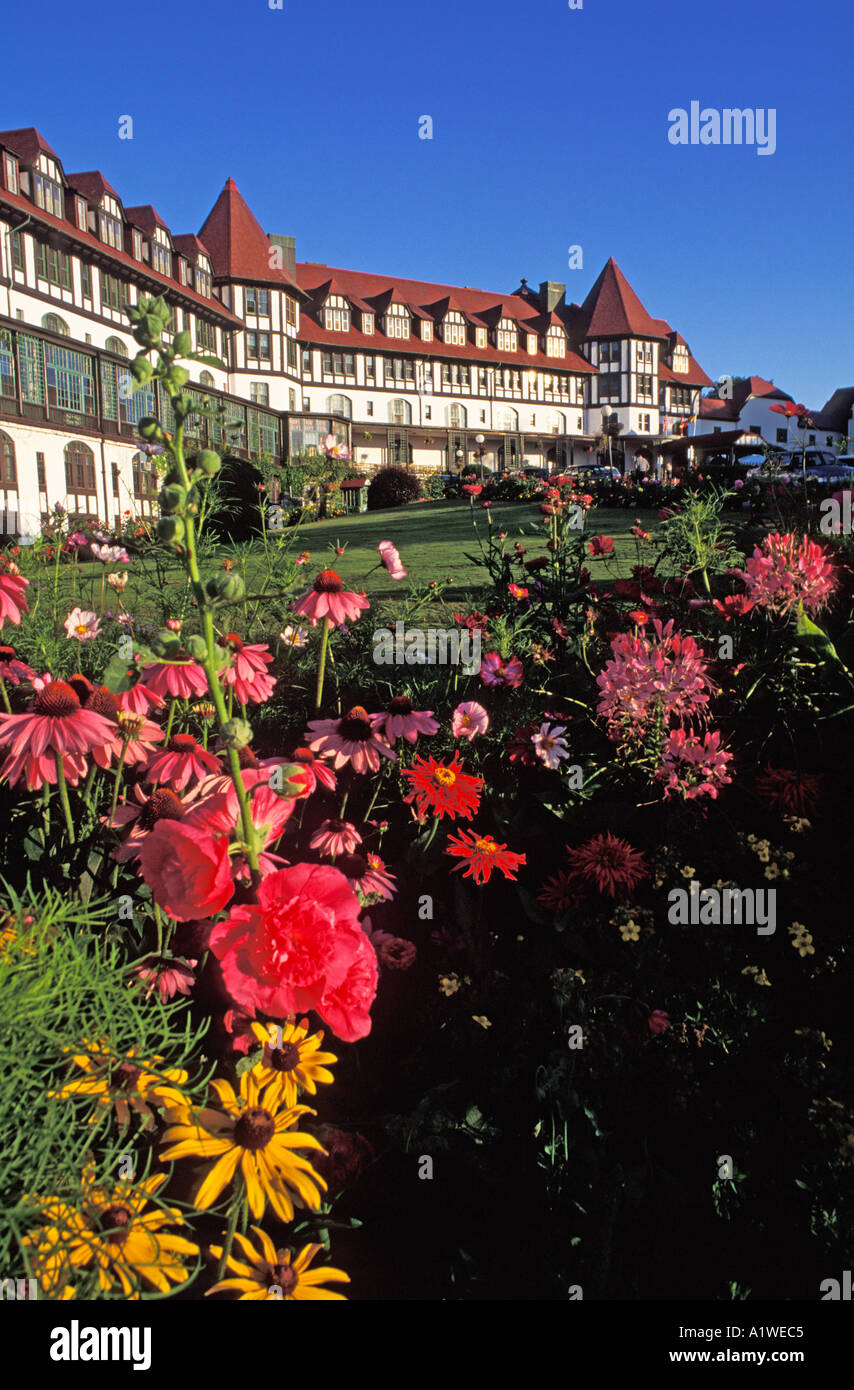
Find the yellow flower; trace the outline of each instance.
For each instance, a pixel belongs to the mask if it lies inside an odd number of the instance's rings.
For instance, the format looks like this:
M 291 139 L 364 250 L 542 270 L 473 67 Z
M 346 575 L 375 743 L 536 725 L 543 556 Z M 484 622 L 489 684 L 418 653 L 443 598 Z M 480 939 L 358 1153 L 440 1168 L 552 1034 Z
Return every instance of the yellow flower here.
M 765 879 L 772 880 L 776 878 L 780 875 L 780 869 L 776 862 L 768 864 L 765 870 Z
M 187 1083 L 188 1075 L 184 1069 L 156 1070 L 163 1059 L 157 1055 L 149 1061 L 140 1061 L 137 1048 L 132 1048 L 120 1056 L 105 1040 L 91 1041 L 82 1039 L 79 1052 L 68 1046 L 63 1051 L 73 1053 L 72 1062 L 84 1072 L 83 1077 L 69 1081 L 58 1091 L 48 1093 L 48 1098 L 60 1100 L 79 1095 L 91 1096 L 100 1108 L 114 1106 L 119 1124 L 124 1127 L 129 1124 L 131 1110 L 143 1116 L 143 1126 L 148 1127 L 154 1121 L 150 1104 L 170 1106 L 188 1104 L 185 1095 L 177 1088 Z M 89 1122 L 94 1123 L 98 1117 L 98 1108 L 90 1115 Z
M 485 1016 L 474 1016 L 473 1014 L 472 1019 L 482 1027 L 482 1028 L 487 1029 L 492 1026 L 491 1021 Z
M 324 1300 L 346 1301 L 345 1295 L 320 1287 L 326 1281 L 350 1283 L 349 1276 L 342 1270 L 328 1266 L 311 1270 L 307 1267 L 323 1247 L 319 1244 L 307 1244 L 293 1260 L 289 1250 L 276 1249 L 268 1234 L 258 1227 L 251 1226 L 260 1245 L 260 1250 L 255 1249 L 247 1237 L 235 1232 L 234 1239 L 245 1259 L 231 1252 L 225 1264 L 237 1277 L 224 1279 L 207 1290 L 206 1296 L 227 1289 L 240 1290 L 240 1300 L 265 1301 L 272 1299 L 287 1301 Z M 216 1259 L 222 1256 L 222 1246 L 210 1246 L 211 1253 Z
M 153 1206 L 146 1212 L 151 1197 L 167 1179 L 167 1174 L 155 1174 L 137 1184 L 121 1181 L 108 1187 L 96 1183 L 94 1163 L 88 1163 L 82 1173 L 82 1193 L 77 1205 L 58 1197 L 28 1197 L 48 1223 L 28 1233 L 22 1243 L 30 1249 L 32 1266 L 45 1292 L 65 1300 L 77 1296 L 69 1281 L 77 1270 L 93 1266 L 97 1269 L 99 1289 L 107 1293 L 117 1281 L 125 1298 L 139 1298 L 140 1279 L 162 1293 L 169 1293 L 172 1285 L 183 1284 L 190 1276 L 180 1257 L 199 1254 L 198 1245 L 163 1230 L 165 1226 L 184 1226 L 184 1219 L 178 1209 Z
M 460 987 L 460 980 L 456 973 L 439 976 L 439 990 L 446 997 L 450 997 L 458 991 Z
M 211 1082 L 223 1109 L 204 1108 L 196 1113 L 187 1106 L 171 1111 L 168 1118 L 174 1122 L 162 1137 L 168 1146 L 160 1155 L 163 1161 L 188 1157 L 217 1158 L 198 1189 L 193 1205 L 200 1211 L 210 1208 L 240 1169 L 253 1218 L 260 1219 L 268 1203 L 282 1222 L 292 1221 L 295 1205 L 319 1211 L 321 1203 L 320 1189 L 326 1190 L 326 1184 L 307 1159 L 294 1151 L 307 1148 L 326 1153 L 316 1138 L 300 1131 L 289 1132 L 302 1114 L 315 1113 L 304 1105 L 281 1110 L 281 1102 L 274 1097 L 279 1083 L 260 1092 L 256 1075 L 248 1070 L 240 1077 L 239 1100 L 228 1081 L 218 1080 Z
M 688 880 L 693 879 L 696 871 L 694 867 L 685 865 L 680 871 L 682 876 Z
M 640 928 L 638 924 L 633 921 L 621 924 L 619 929 L 623 941 L 635 941 L 639 940 L 640 934 Z
M 314 1096 L 317 1083 L 328 1084 L 333 1082 L 334 1077 L 324 1064 L 337 1062 L 336 1054 L 319 1051 L 324 1035 L 322 1031 L 308 1037 L 308 1020 L 304 1019 L 297 1025 L 291 1019 L 281 1026 L 281 1047 L 276 1026 L 252 1022 L 251 1028 L 256 1038 L 265 1043 L 263 1055 L 252 1069 L 260 1088 L 268 1086 L 267 1099 L 289 1108 L 296 1105 L 299 1087 Z

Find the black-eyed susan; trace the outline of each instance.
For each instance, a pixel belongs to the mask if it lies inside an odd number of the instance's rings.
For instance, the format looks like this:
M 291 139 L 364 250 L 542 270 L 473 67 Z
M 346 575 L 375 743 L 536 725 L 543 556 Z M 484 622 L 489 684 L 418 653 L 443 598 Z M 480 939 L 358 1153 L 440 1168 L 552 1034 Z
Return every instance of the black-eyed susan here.
M 204 1178 L 193 1202 L 197 1210 L 208 1210 L 240 1170 L 253 1218 L 260 1219 L 268 1203 L 284 1223 L 293 1220 L 295 1205 L 319 1211 L 326 1184 L 307 1159 L 294 1150 L 309 1149 L 325 1152 L 316 1137 L 297 1131 L 289 1132 L 303 1114 L 314 1112 L 304 1105 L 283 1109 L 269 1086 L 261 1091 L 252 1070 L 241 1074 L 238 1099 L 231 1085 L 222 1079 L 211 1082 L 223 1109 L 205 1108 L 195 1113 L 187 1106 L 170 1112 L 171 1125 L 164 1135 L 163 1161 L 190 1157 L 213 1158 L 217 1160 Z
M 80 1269 L 97 1269 L 99 1291 L 108 1292 L 118 1283 L 125 1298 L 139 1298 L 142 1283 L 164 1294 L 188 1280 L 189 1272 L 181 1260 L 186 1256 L 198 1256 L 198 1246 L 183 1237 L 162 1228 L 185 1225 L 182 1214 L 177 1209 L 150 1205 L 150 1200 L 166 1180 L 167 1174 L 155 1174 L 135 1184 L 126 1180 L 104 1186 L 96 1181 L 94 1163 L 83 1168 L 81 1194 L 76 1200 L 39 1196 L 28 1198 L 47 1223 L 29 1232 L 22 1242 L 29 1250 L 33 1269 L 47 1295 L 61 1300 L 76 1297 L 70 1281 Z
M 299 1088 L 314 1096 L 317 1085 L 333 1083 L 334 1077 L 325 1064 L 337 1062 L 337 1056 L 320 1050 L 324 1035 L 322 1031 L 308 1036 L 308 1020 L 304 1019 L 297 1023 L 290 1019 L 280 1028 L 275 1025 L 263 1025 L 256 1021 L 252 1022 L 251 1029 L 255 1037 L 265 1045 L 263 1054 L 252 1070 L 259 1087 L 267 1087 L 267 1099 L 289 1108 L 296 1104 Z
M 311 1262 L 323 1246 L 319 1244 L 307 1244 L 293 1259 L 291 1250 L 275 1248 L 269 1235 L 257 1226 L 251 1226 L 260 1246 L 257 1250 L 246 1236 L 235 1233 L 234 1242 L 242 1252 L 242 1257 L 232 1251 L 225 1265 L 236 1277 L 221 1280 L 207 1291 L 205 1296 L 226 1290 L 240 1290 L 240 1300 L 265 1301 L 272 1299 L 299 1301 L 311 1300 L 346 1301 L 346 1295 L 320 1287 L 325 1281 L 350 1283 L 349 1277 L 344 1271 L 330 1266 L 308 1269 Z M 215 1259 L 221 1257 L 223 1248 L 211 1245 L 210 1250 Z
M 144 1128 L 154 1122 L 151 1105 L 177 1107 L 189 1105 L 186 1096 L 177 1088 L 185 1085 L 189 1076 L 185 1070 L 176 1068 L 161 1070 L 162 1057 L 156 1056 L 147 1061 L 140 1060 L 136 1047 L 120 1055 L 107 1041 L 82 1039 L 79 1049 L 67 1046 L 63 1051 L 72 1054 L 72 1061 L 85 1075 L 69 1081 L 57 1091 L 48 1093 L 50 1099 L 60 1100 L 75 1096 L 91 1096 L 96 1102 L 96 1108 L 90 1118 L 90 1123 L 96 1121 L 102 1108 L 114 1107 L 120 1125 L 125 1128 L 129 1124 L 132 1111 L 142 1116 Z

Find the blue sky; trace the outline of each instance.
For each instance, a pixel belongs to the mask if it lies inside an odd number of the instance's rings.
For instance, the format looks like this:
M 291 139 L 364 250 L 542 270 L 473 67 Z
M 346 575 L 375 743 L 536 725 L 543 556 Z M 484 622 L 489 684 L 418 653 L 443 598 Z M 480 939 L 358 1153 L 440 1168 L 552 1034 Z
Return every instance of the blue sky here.
M 679 329 L 710 376 L 763 374 L 815 409 L 837 386 L 854 385 L 854 320 L 848 303 L 854 195 L 850 170 L 854 122 L 849 80 L 854 17 L 842 0 L 814 0 L 808 9 L 789 0 L 719 0 L 713 7 L 682 0 L 586 0 L 578 11 L 562 0 L 517 5 L 505 0 L 431 0 L 431 4 L 287 0 L 275 11 L 266 0 L 189 0 L 179 7 L 153 0 L 140 7 L 46 0 L 39 5 L 8 7 L 3 19 L 4 79 L 0 96 L 0 129 L 36 124 L 70 171 L 100 168 L 128 205 L 152 201 L 174 232 L 198 230 L 227 176 L 232 175 L 264 228 L 296 236 L 298 259 L 511 292 L 521 279 L 567 281 L 569 299 L 581 301 L 609 255 L 614 256 L 650 312 Z M 668 144 L 668 111 L 695 101 L 703 107 L 776 109 L 776 152 L 762 157 L 754 147 Z M 134 140 L 118 139 L 119 117 L 134 116 Z M 568 269 L 568 246 L 581 245 L 584 269 Z M 432 116 L 433 140 L 417 138 L 422 115 Z

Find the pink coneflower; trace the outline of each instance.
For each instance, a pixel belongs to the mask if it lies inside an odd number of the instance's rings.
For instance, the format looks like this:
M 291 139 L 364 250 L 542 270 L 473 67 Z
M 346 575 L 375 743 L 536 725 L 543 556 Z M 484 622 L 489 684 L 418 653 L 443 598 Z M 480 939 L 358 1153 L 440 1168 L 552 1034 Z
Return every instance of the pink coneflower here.
M 126 691 L 120 694 L 120 700 L 123 708 L 131 712 L 146 715 L 152 710 L 158 710 L 165 707 L 165 700 L 147 685 L 139 682 Z
M 65 621 L 64 626 L 68 638 L 80 642 L 94 639 L 100 635 L 100 627 L 98 618 L 96 613 L 92 611 L 85 611 L 76 606 L 71 611 Z
M 295 615 L 306 617 L 314 627 L 322 618 L 329 617 L 331 626 L 340 626 L 358 619 L 360 613 L 371 607 L 365 596 L 345 590 L 341 579 L 334 570 L 322 570 L 315 579 L 312 588 L 295 603 L 292 610 Z
M 113 757 L 120 757 L 124 746 L 123 764 L 130 765 L 146 762 L 154 750 L 154 746 L 164 740 L 164 732 L 160 726 L 141 715 L 123 709 L 119 697 L 105 687 L 100 687 L 92 692 L 85 700 L 85 708 L 101 715 L 113 725 L 113 737 L 110 743 L 92 750 L 93 760 L 104 769 L 109 767 Z
M 600 892 L 616 898 L 626 896 L 649 874 L 642 853 L 636 850 L 625 840 L 607 832 L 593 837 L 583 845 L 574 849 L 567 847 L 567 855 L 570 865 L 570 876 L 592 885 Z
M 392 899 L 396 890 L 396 879 L 386 869 L 384 861 L 375 853 L 346 855 L 336 860 L 335 867 L 346 876 L 351 885 L 364 897 L 387 901 Z
M 826 606 L 829 597 L 838 586 L 833 568 L 820 546 L 804 535 L 801 541 L 793 532 L 782 535 L 775 533 L 766 536 L 740 575 L 748 590 L 749 596 L 757 605 L 781 617 L 802 609 L 813 614 Z
M 558 769 L 561 761 L 570 757 L 570 751 L 563 736 L 566 732 L 566 726 L 543 723 L 537 732 L 532 735 L 531 741 L 538 759 L 548 768 L 552 770 Z
M 337 819 L 329 819 L 322 822 L 310 840 L 310 848 L 319 850 L 321 853 L 334 856 L 353 854 L 363 839 L 351 823 Z
M 148 783 L 167 783 L 177 792 L 182 792 L 192 781 L 201 781 L 208 772 L 221 772 L 221 765 L 215 756 L 204 749 L 190 734 L 178 734 L 172 736 L 166 748 L 150 758 L 145 770 L 144 781 Z
M 322 719 L 309 721 L 306 737 L 311 750 L 323 754 L 334 754 L 333 763 L 336 770 L 350 762 L 356 773 L 378 772 L 382 756 L 394 761 L 396 754 L 383 735 L 382 730 L 386 717 L 385 713 L 369 715 L 363 707 L 355 706 L 340 719 Z
M 452 733 L 454 738 L 466 738 L 470 743 L 477 735 L 485 733 L 489 726 L 489 715 L 482 705 L 475 701 L 461 702 L 453 712 L 452 723 Z
M 61 757 L 65 777 L 74 786 L 87 771 L 86 754 L 110 741 L 113 735 L 113 726 L 99 714 L 83 709 L 76 693 L 68 683 L 46 677 L 41 683 L 28 714 L 0 714 L 0 746 L 9 746 L 9 754 L 0 772 L 0 780 L 7 780 L 13 786 L 24 779 L 29 790 L 39 790 L 45 781 L 51 784 L 57 781 L 56 758 Z
M 403 565 L 398 551 L 391 541 L 381 541 L 377 547 L 381 561 L 392 579 L 397 580 L 407 577 L 407 572 Z
M 130 831 L 123 841 L 113 852 L 113 858 L 120 862 L 126 862 L 138 856 L 145 840 L 157 822 L 162 819 L 180 821 L 185 816 L 185 805 L 175 793 L 164 787 L 156 788 L 148 797 L 138 783 L 133 788 L 131 794 L 132 800 L 123 802 L 118 805 L 109 824 L 111 828 L 120 830 L 130 826 Z M 105 825 L 108 819 L 103 818 Z
M 131 974 L 138 979 L 146 986 L 145 992 L 146 998 L 156 990 L 162 1003 L 166 1003 L 178 994 L 189 996 L 192 986 L 197 982 L 193 971 L 199 962 L 195 959 L 180 960 L 175 958 L 164 959 L 152 955 L 146 957 L 131 969 Z
M 168 696 L 185 699 L 198 698 L 208 694 L 208 682 L 206 673 L 200 665 L 188 659 L 180 662 L 157 662 L 144 666 L 140 681 L 157 695 L 164 698 Z
M 716 799 L 720 790 L 732 781 L 727 768 L 732 761 L 732 755 L 721 747 L 721 735 L 717 732 L 708 732 L 701 738 L 680 728 L 670 732 L 664 751 L 662 763 L 655 776 L 665 784 L 665 798 L 676 792 L 689 801 L 705 796 Z
M 17 658 L 13 648 L 0 645 L 0 680 L 7 681 L 13 686 L 17 686 L 23 681 L 30 681 L 36 677 L 36 673 L 29 665 Z
M 394 745 L 398 737 L 402 737 L 411 744 L 415 744 L 419 734 L 432 735 L 439 731 L 439 722 L 433 718 L 433 711 L 414 711 L 410 700 L 405 696 L 396 696 L 391 699 L 383 716 L 384 723 L 380 726 L 389 744 Z
M 524 669 L 520 660 L 514 656 L 506 660 L 502 659 L 498 652 L 494 651 L 484 656 L 481 663 L 480 676 L 486 686 L 518 688 L 522 684 L 524 677 Z
M 265 667 L 274 661 L 266 644 L 244 645 L 239 637 L 234 634 L 228 634 L 224 641 L 232 655 L 232 664 L 221 673 L 221 679 L 226 686 L 232 686 L 241 704 L 263 703 L 270 698 L 277 680 L 268 674 Z
M 30 610 L 24 596 L 29 585 L 29 581 L 21 575 L 16 565 L 4 559 L 0 562 L 0 627 L 7 619 L 14 625 L 20 625 L 22 612 Z
M 313 779 L 310 790 L 314 791 L 314 781 L 318 782 L 329 790 L 336 790 L 337 780 L 335 773 L 328 763 L 317 757 L 311 748 L 301 747 L 294 750 L 292 757 L 292 762 L 302 764 Z M 307 789 L 305 795 L 311 794 Z

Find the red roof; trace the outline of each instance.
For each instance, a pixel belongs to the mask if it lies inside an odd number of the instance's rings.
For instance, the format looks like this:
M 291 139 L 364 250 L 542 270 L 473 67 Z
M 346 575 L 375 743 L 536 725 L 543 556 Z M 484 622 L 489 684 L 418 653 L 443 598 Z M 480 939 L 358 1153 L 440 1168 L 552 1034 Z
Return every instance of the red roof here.
M 233 179 L 229 177 L 198 235 L 208 248 L 216 277 L 277 285 L 298 287 L 284 268 L 278 269 L 270 260 L 271 243 L 241 195 Z
M 106 193 L 114 198 L 121 204 L 121 200 L 118 194 L 104 178 L 100 171 L 89 171 L 86 172 L 67 174 L 66 179 L 68 184 L 74 191 L 79 193 L 89 201 L 100 203 Z
M 713 397 L 701 398 L 700 405 L 699 417 L 734 421 L 738 419 L 738 410 L 734 407 L 733 400 L 726 400 Z
M 0 146 L 4 146 L 10 150 L 26 163 L 34 163 L 40 153 L 45 153 L 58 162 L 60 158 L 47 143 L 35 127 L 0 132 Z
M 688 358 L 688 371 L 676 373 L 663 359 L 659 363 L 659 377 L 661 381 L 669 381 L 679 384 L 692 385 L 704 387 L 710 387 L 715 384 L 689 353 Z
M 194 233 L 173 235 L 172 240 L 174 248 L 189 261 L 196 261 L 199 255 L 203 255 L 210 260 L 210 254 L 205 246 Z
M 587 319 L 585 337 L 632 336 L 651 338 L 666 337 L 664 321 L 652 319 L 614 260 L 610 258 L 580 308 Z
M 125 208 L 125 217 L 128 223 L 145 231 L 149 237 L 153 237 L 158 228 L 170 233 L 167 225 L 156 211 L 152 205 L 141 205 L 139 206 Z

